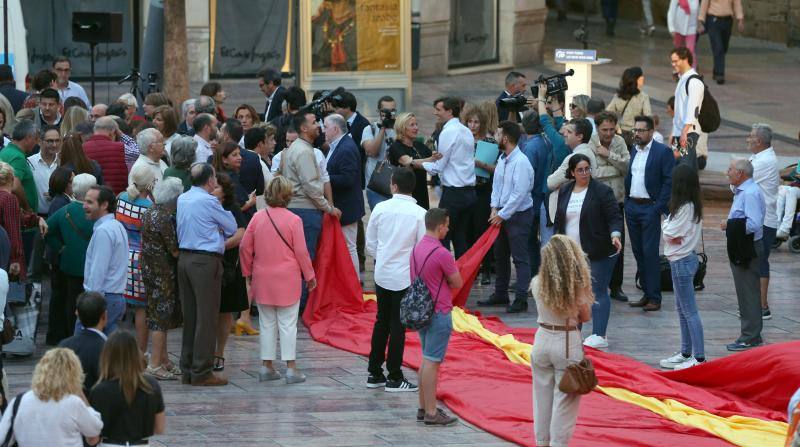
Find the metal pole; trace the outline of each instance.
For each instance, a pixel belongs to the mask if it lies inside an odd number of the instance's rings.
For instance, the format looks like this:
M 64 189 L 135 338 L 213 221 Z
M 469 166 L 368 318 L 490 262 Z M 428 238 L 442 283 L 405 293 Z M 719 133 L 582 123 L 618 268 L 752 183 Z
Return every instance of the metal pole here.
M 137 71 L 140 66 L 140 43 L 141 21 L 141 0 L 133 0 L 133 40 L 133 66 Z
M 95 97 L 95 51 L 96 43 L 92 42 L 90 45 L 90 54 L 91 60 L 90 64 L 91 84 L 91 100 L 92 104 L 96 104 Z
M 7 0 L 3 0 L 3 17 L 4 29 L 3 33 L 4 41 L 4 64 L 9 65 L 9 57 L 8 34 L 8 4 Z

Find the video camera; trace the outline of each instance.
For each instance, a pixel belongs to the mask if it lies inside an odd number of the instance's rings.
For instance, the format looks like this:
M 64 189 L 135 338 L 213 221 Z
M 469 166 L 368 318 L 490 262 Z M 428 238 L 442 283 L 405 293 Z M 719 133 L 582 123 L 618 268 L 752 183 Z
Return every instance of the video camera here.
M 539 83 L 546 83 L 546 97 L 550 97 L 558 93 L 566 91 L 568 88 L 566 77 L 574 75 L 574 70 L 570 69 L 567 72 L 553 75 L 548 77 L 540 74 L 534 85 L 531 86 L 531 91 L 535 99 L 539 94 Z
M 499 100 L 498 103 L 499 107 L 503 109 L 507 109 L 513 112 L 523 112 L 529 109 L 526 107 L 527 99 L 522 92 L 518 94 L 505 98 Z
M 345 91 L 344 87 L 341 86 L 331 91 L 324 91 L 319 98 L 307 104 L 301 108 L 298 113 L 313 113 L 318 121 L 321 121 L 326 115 L 330 113 L 325 106 L 328 104 L 335 106 L 338 102 L 342 100 L 342 95 Z
M 386 109 L 380 109 L 380 118 L 381 122 L 378 123 L 378 127 L 389 129 L 393 128 L 396 120 L 396 110 Z

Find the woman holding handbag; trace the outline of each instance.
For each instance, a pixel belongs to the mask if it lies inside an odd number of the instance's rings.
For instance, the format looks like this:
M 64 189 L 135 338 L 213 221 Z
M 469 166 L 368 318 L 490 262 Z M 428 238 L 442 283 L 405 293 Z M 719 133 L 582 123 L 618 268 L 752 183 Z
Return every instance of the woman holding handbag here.
M 679 370 L 705 363 L 703 329 L 695 298 L 694 278 L 699 266 L 699 261 L 695 249 L 701 237 L 702 229 L 702 204 L 698 174 L 694 169 L 687 165 L 679 164 L 673 171 L 671 198 L 668 207 L 669 214 L 662 224 L 662 231 L 664 242 L 664 254 L 669 261 L 681 332 L 681 349 L 670 357 L 660 361 L 661 368 Z
M 584 360 L 579 324 L 590 321 L 592 298 L 590 272 L 583 252 L 576 242 L 564 235 L 554 235 L 542 250 L 542 261 L 539 273 L 533 282 L 533 290 L 537 308 L 539 328 L 536 333 L 531 358 L 533 373 L 534 413 L 534 431 L 537 446 L 567 446 L 574 430 L 581 395 L 574 393 L 564 393 L 558 387 L 570 363 Z
M 249 282 L 253 298 L 259 309 L 261 357 L 262 363 L 259 373 L 259 381 L 278 380 L 282 377 L 273 364 L 277 357 L 276 347 L 280 333 L 281 359 L 287 362 L 286 384 L 305 382 L 306 376 L 296 368 L 296 339 L 302 280 L 306 282 L 309 292 L 316 287 L 316 279 L 305 241 L 302 220 L 286 208 L 292 197 L 292 184 L 285 176 L 276 176 L 265 188 L 267 208 L 258 211 L 248 225 L 241 243 L 239 256 L 242 273 Z

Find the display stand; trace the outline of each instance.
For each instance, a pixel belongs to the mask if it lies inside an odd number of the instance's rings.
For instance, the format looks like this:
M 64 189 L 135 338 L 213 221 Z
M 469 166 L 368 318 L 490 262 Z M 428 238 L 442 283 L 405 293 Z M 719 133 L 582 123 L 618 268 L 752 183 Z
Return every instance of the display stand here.
M 596 50 L 570 49 L 555 49 L 555 62 L 565 64 L 565 71 L 570 69 L 574 71 L 573 75 L 569 80 L 569 88 L 565 93 L 565 105 L 569 105 L 573 97 L 583 94 L 592 97 L 592 67 L 595 65 L 605 64 L 611 62 L 611 59 L 605 58 L 598 59 Z

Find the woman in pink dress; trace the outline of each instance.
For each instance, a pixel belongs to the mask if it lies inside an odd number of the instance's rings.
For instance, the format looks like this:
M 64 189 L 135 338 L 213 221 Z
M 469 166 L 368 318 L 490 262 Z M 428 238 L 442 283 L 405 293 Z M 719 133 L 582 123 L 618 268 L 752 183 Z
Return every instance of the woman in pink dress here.
M 317 285 L 312 264 L 305 242 L 302 220 L 286 208 L 292 196 L 292 183 L 284 177 L 278 176 L 271 181 L 265 191 L 267 208 L 257 212 L 248 225 L 240 247 L 240 264 L 243 276 L 247 278 L 253 298 L 259 309 L 260 343 L 262 365 L 259 372 L 259 381 L 281 379 L 281 374 L 272 366 L 276 356 L 277 339 L 280 338 L 281 358 L 287 362 L 286 384 L 305 382 L 306 376 L 296 368 L 296 346 L 297 324 L 301 291 L 301 281 L 305 281 L 310 292 Z

